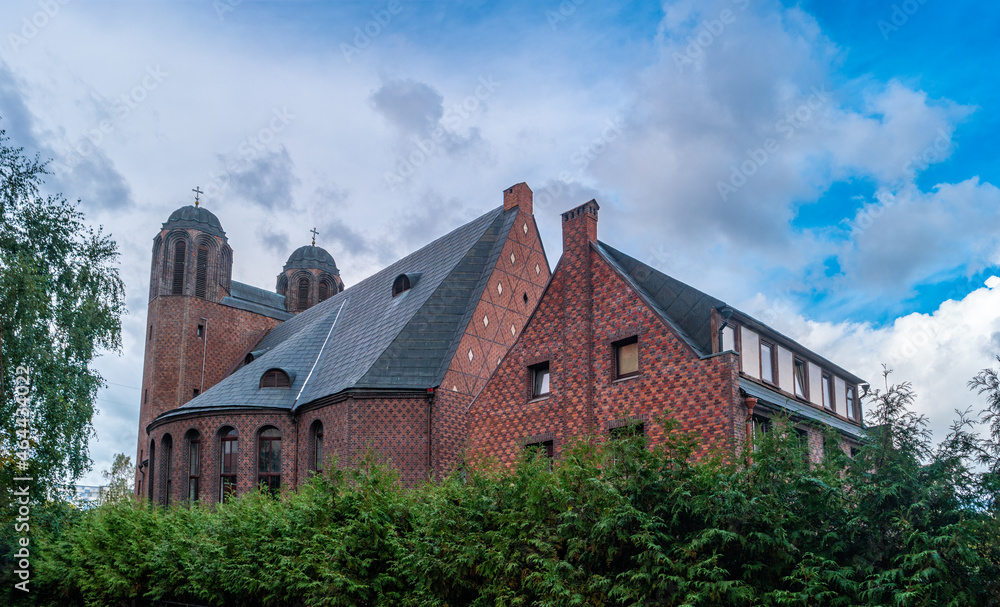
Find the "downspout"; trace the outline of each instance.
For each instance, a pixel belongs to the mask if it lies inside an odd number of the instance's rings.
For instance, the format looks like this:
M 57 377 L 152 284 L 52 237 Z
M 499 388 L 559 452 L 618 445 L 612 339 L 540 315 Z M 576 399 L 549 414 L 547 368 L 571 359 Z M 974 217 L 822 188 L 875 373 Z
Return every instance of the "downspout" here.
M 747 411 L 745 419 L 746 453 L 746 462 L 747 466 L 752 465 L 752 451 L 753 447 L 752 426 L 753 410 L 758 401 L 757 397 L 749 396 L 744 396 L 744 405 Z
M 432 463 L 432 426 L 433 404 L 435 393 L 435 388 L 428 388 L 427 425 L 427 463 L 428 475 L 433 474 Z
M 201 382 L 199 391 L 199 395 L 204 392 L 204 382 L 206 365 L 208 333 L 208 319 L 203 317 L 200 319 L 204 321 L 203 352 L 203 361 L 201 377 Z

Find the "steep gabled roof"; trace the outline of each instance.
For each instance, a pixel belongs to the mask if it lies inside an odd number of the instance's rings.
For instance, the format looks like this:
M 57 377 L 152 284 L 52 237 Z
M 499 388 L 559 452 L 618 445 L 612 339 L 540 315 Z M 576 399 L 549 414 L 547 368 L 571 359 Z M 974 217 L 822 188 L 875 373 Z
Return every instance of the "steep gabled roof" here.
M 652 308 L 702 357 L 712 354 L 711 309 L 726 305 L 722 301 L 710 296 L 655 269 L 617 250 L 602 242 L 598 242 L 596 249 L 647 301 Z
M 265 352 L 198 397 L 163 417 L 209 408 L 252 407 L 275 407 L 288 409 L 353 388 L 416 389 L 437 387 L 478 300 L 518 212 L 516 208 L 506 212 L 500 207 L 459 228 L 344 291 L 316 305 L 273 329 L 254 349 Z M 262 373 L 276 367 L 294 376 L 290 389 L 258 388 Z M 392 287 L 395 277 L 403 274 L 420 274 L 413 287 L 393 298 Z
M 598 242 L 595 248 L 602 257 L 615 268 L 666 322 L 702 357 L 712 355 L 711 309 L 726 307 L 726 303 L 675 279 L 625 254 L 602 242 Z M 834 371 L 843 378 L 859 383 L 865 383 L 862 379 L 747 314 L 734 308 L 734 318 L 754 329 L 777 338 L 796 351 L 809 354 L 811 359 Z

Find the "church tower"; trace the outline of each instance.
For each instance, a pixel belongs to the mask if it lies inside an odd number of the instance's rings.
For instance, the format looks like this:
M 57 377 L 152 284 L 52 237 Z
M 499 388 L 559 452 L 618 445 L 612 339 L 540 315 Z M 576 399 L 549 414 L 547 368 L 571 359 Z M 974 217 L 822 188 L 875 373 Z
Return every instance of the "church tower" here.
M 325 249 L 315 246 L 315 230 L 311 245 L 303 246 L 295 250 L 289 257 L 277 279 L 276 292 L 285 297 L 286 310 L 290 313 L 297 314 L 328 298 L 341 292 L 345 288 L 334 259 Z
M 157 463 L 156 445 L 147 442 L 146 427 L 158 415 L 177 408 L 198 395 L 218 380 L 217 349 L 211 345 L 212 333 L 218 331 L 220 302 L 231 294 L 232 250 L 221 224 L 215 215 L 200 205 L 197 197 L 195 204 L 181 207 L 173 212 L 153 240 L 150 283 L 137 455 L 137 495 L 153 488 L 148 482 L 143 488 L 143 481 Z M 159 447 L 162 456 L 174 445 L 163 442 Z

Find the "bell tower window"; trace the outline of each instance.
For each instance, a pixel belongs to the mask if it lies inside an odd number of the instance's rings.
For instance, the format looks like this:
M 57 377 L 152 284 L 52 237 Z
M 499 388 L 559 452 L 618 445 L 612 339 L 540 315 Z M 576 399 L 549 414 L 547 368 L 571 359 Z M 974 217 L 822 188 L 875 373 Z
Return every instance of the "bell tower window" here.
M 197 255 L 196 275 L 195 296 L 204 299 L 206 295 L 207 269 L 207 265 L 208 250 L 204 247 L 199 247 Z
M 297 309 L 301 311 L 308 309 L 308 299 L 310 287 L 309 280 L 306 278 L 301 278 L 298 283 L 298 294 Z
M 173 268 L 173 277 L 171 295 L 183 295 L 186 247 L 185 243 L 182 241 L 175 244 L 175 254 Z

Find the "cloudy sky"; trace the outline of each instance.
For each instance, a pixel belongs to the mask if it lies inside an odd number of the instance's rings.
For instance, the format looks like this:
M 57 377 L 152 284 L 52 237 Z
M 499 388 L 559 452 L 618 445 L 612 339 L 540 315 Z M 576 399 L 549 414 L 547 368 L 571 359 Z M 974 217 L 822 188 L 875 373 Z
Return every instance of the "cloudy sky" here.
M 560 254 L 558 214 L 594 197 L 602 204 L 600 239 L 746 311 L 878 385 L 882 362 L 895 369 L 891 379 L 912 381 L 938 439 L 957 408 L 983 405 L 964 385 L 1000 351 L 1000 171 L 1000 88 L 994 76 L 1000 61 L 1000 4 L 927 0 L 792 2 L 741 0 L 613 3 L 590 0 L 519 2 L 164 0 L 8 0 L 0 6 L 0 125 L 15 144 L 52 160 L 49 186 L 80 202 L 90 223 L 103 225 L 121 245 L 121 270 L 128 292 L 124 353 L 105 355 L 97 364 L 110 384 L 100 394 L 94 472 L 84 479 L 95 484 L 117 451 L 134 456 L 151 245 L 161 223 L 201 186 L 204 204 L 220 218 L 234 250 L 234 279 L 271 289 L 286 256 L 319 229 L 318 243 L 334 254 L 348 287 L 400 256 L 501 203 L 503 188 L 524 180 L 535 190 L 535 212 L 552 265 Z

